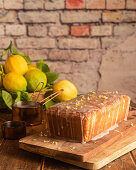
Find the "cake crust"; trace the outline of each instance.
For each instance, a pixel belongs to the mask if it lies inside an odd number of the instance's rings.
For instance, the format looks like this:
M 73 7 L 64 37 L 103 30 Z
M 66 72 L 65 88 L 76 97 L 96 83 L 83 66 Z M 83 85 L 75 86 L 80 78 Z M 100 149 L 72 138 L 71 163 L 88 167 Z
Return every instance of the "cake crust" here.
M 119 92 L 94 92 L 92 91 L 87 94 L 78 96 L 77 98 L 70 100 L 65 102 L 59 103 L 51 107 L 45 112 L 47 125 L 49 132 L 50 136 L 57 137 L 61 137 L 63 138 L 81 142 L 87 142 L 91 140 L 91 139 L 111 127 L 116 125 L 117 124 L 121 121 L 127 118 L 130 101 L 130 97 L 123 95 L 117 93 Z

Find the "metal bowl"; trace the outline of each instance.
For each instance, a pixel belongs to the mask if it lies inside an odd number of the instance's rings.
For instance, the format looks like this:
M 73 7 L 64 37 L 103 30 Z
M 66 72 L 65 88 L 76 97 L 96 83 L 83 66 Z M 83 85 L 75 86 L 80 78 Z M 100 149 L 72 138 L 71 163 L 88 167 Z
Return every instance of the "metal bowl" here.
M 2 131 L 4 139 L 18 139 L 22 138 L 26 136 L 26 123 L 22 121 L 7 121 L 3 123 L 2 126 Z
M 41 124 L 42 120 L 42 105 L 40 103 L 29 101 L 26 102 L 21 101 L 14 103 L 12 106 L 12 112 L 13 120 L 18 121 L 25 121 L 27 126 L 29 126 Z

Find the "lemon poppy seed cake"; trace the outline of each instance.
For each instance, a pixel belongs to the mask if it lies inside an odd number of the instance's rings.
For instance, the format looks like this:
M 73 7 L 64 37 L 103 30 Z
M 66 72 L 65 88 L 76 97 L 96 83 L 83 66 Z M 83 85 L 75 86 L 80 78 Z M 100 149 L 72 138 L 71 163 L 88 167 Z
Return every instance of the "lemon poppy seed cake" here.
M 128 112 L 130 103 L 130 99 L 128 96 L 119 94 L 116 92 L 88 92 L 90 93 L 84 95 L 78 96 L 78 97 L 71 100 L 56 104 L 56 105 L 52 106 L 46 110 L 45 114 L 49 135 L 53 137 L 59 137 L 70 140 L 78 141 L 83 143 L 89 141 L 106 130 L 114 126 L 120 122 L 127 119 Z

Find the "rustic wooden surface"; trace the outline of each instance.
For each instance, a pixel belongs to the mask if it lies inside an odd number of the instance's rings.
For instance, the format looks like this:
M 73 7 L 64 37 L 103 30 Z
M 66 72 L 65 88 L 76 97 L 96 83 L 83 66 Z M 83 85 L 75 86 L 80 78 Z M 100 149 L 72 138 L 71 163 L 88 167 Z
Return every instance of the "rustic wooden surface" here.
M 56 158 L 56 156 L 60 160 L 64 159 L 69 160 L 74 160 L 77 162 L 88 162 L 88 158 L 89 160 L 93 157 L 101 152 L 102 152 L 107 148 L 113 144 L 114 146 L 116 142 L 118 142 L 122 140 L 127 136 L 126 140 L 129 138 L 127 145 L 131 143 L 131 139 L 130 134 L 134 131 L 136 131 L 136 120 L 135 116 L 131 115 L 133 116 L 129 116 L 127 121 L 122 121 L 116 129 L 109 132 L 109 134 L 104 136 L 103 138 L 97 139 L 98 140 L 88 142 L 84 144 L 78 142 L 74 142 L 57 139 L 51 138 L 45 135 L 48 135 L 44 133 L 39 135 L 39 133 L 32 135 L 26 137 L 20 140 L 20 148 L 24 149 L 25 150 L 37 153 L 39 153 L 42 155 L 48 155 L 49 157 Z M 133 137 L 135 142 L 136 134 L 135 132 L 135 134 L 131 136 Z M 105 153 L 103 153 L 103 160 L 105 156 Z M 132 149 L 136 147 L 135 143 Z M 130 151 L 128 147 L 128 153 L 129 151 Z M 29 149 L 26 148 L 30 147 L 29 148 Z M 113 154 L 114 156 L 114 151 Z M 127 153 L 127 152 L 123 152 L 126 153 Z M 115 159 L 117 158 L 116 156 Z
M 0 130 L 0 146 L 0 170 L 10 170 L 8 169 L 17 170 L 42 170 L 81 170 L 81 168 L 59 161 L 49 158 L 48 158 L 25 151 L 19 149 L 18 144 L 19 144 L 17 140 L 3 140 L 2 138 L 1 131 L 1 127 Z M 132 160 L 131 161 L 130 153 L 127 154 L 110 163 L 101 169 L 102 170 L 132 170 L 136 169 L 136 168 Z M 3 111 L 0 114 L 0 127 L 2 123 L 2 119 L 9 120 L 12 118 L 11 113 Z M 42 130 L 42 127 L 40 126 L 37 126 L 33 127 L 27 128 L 27 135 L 34 134 L 37 132 Z M 136 150 L 131 151 L 136 159 Z
M 118 141 L 113 144 L 87 160 L 88 161 L 84 162 L 72 159 L 71 158 L 67 156 L 67 154 L 64 155 L 64 152 L 60 152 L 61 148 L 62 145 L 64 148 L 66 143 L 62 144 L 63 141 L 59 143 L 59 140 L 57 144 L 53 143 L 52 139 L 48 139 L 46 143 L 44 141 L 45 137 L 42 137 L 38 135 L 38 137 L 36 140 L 35 135 L 31 135 L 19 141 L 19 147 L 27 151 L 48 157 L 54 158 L 61 161 L 75 165 L 82 168 L 94 170 L 99 169 L 110 163 L 112 161 L 118 158 L 135 149 L 136 147 L 136 131 L 135 131 L 120 139 Z M 59 151 L 57 153 L 54 149 L 54 147 L 59 147 Z M 52 150 L 49 149 L 53 148 L 52 149 Z

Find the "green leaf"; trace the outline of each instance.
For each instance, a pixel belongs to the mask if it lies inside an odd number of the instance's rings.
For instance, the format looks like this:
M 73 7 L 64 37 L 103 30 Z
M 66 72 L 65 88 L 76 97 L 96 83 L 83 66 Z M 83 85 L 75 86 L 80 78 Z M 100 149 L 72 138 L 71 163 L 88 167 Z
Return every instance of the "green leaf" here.
M 46 87 L 48 88 L 46 89 L 52 89 L 53 88 L 53 84 L 51 84 L 47 83 Z
M 51 100 L 52 101 L 50 101 L 45 104 L 46 110 L 50 107 L 55 104 L 55 102 Z M 47 99 L 46 101 L 48 101 Z
M 29 56 L 25 56 L 25 54 L 21 52 L 20 53 L 17 49 L 13 48 L 12 49 L 12 53 L 15 55 L 19 55 L 23 57 L 29 65 L 30 63 L 31 65 L 31 60 Z
M 2 90 L 2 97 L 6 105 L 7 107 L 8 105 L 8 108 L 12 109 L 12 106 L 13 102 L 11 94 L 4 90 Z
M 29 101 L 30 97 L 29 93 L 27 92 L 25 92 L 21 91 L 21 101 Z
M 24 56 L 24 58 L 28 64 L 31 64 L 31 60 L 29 56 Z
M 47 90 L 49 88 L 45 87 L 41 89 L 41 92 L 43 92 Z
M 13 44 L 11 40 L 10 42 L 10 45 L 6 48 L 0 56 L 1 58 L 10 50 L 11 53 L 12 51 Z
M 2 97 L 2 91 L 0 91 L 0 105 L 5 106 L 5 103 Z
M 50 70 L 47 64 L 45 64 L 47 63 L 43 61 L 43 59 L 42 59 L 39 61 L 38 62 L 36 65 L 38 69 L 39 68 L 42 72 L 47 73 L 45 72 L 50 72 Z
M 4 50 L 0 56 L 1 58 L 7 53 L 9 49 L 8 50 Z
M 52 83 L 60 76 L 56 73 L 48 72 L 46 72 L 47 79 L 47 83 L 51 84 Z
M 24 57 L 25 56 L 24 53 L 20 52 L 16 49 L 13 47 L 12 49 L 12 53 L 15 55 L 19 55 Z
M 17 98 L 16 96 L 15 102 L 21 101 L 21 92 L 19 91 L 17 91 L 16 95 L 17 93 Z

